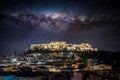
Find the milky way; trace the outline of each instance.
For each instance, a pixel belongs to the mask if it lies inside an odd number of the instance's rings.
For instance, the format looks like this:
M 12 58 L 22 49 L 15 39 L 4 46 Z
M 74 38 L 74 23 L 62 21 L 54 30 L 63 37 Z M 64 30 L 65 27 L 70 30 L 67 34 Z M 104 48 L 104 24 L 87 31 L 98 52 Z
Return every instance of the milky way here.
M 54 30 L 60 31 L 69 29 L 74 27 L 81 28 L 81 30 L 84 29 L 88 29 L 88 25 L 89 25 L 89 29 L 93 28 L 94 25 L 96 27 L 99 23 L 99 25 L 106 24 L 107 24 L 112 21 L 112 23 L 119 20 L 119 17 L 118 19 L 115 17 L 111 19 L 110 15 L 101 14 L 99 15 L 91 15 L 89 16 L 88 14 L 82 15 L 73 14 L 71 15 L 68 13 L 62 13 L 58 12 L 54 13 L 56 12 L 51 13 L 47 12 L 48 13 L 38 13 L 26 12 L 23 12 L 19 13 L 12 13 L 11 15 L 16 23 L 26 28 L 34 28 L 38 27 L 42 29 L 51 30 L 56 31 Z M 99 27 L 98 25 L 97 28 Z
M 25 27 L 29 28 L 40 27 L 46 29 L 44 28 L 50 29 L 65 30 L 69 28 L 69 26 L 67 25 L 74 24 L 86 24 L 90 22 L 90 21 L 91 20 L 87 21 L 87 18 L 84 18 L 80 16 L 75 17 L 74 15 L 70 16 L 68 13 L 67 15 L 65 14 L 56 13 L 50 14 L 51 13 L 45 14 L 39 14 L 25 13 L 22 13 L 18 14 L 11 14 L 11 15 L 17 23 L 24 26 Z

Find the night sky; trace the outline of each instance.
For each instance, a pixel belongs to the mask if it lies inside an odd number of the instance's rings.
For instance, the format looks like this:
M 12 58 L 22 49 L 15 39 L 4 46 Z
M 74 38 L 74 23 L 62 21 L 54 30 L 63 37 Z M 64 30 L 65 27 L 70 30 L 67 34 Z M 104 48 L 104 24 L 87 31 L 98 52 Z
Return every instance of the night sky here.
M 117 51 L 120 50 L 120 15 L 119 4 L 118 0 L 0 0 L 0 54 L 7 54 L 14 53 L 15 51 L 19 52 L 23 52 L 26 48 L 30 47 L 30 44 L 35 43 L 48 43 L 52 41 L 66 41 L 69 43 L 75 43 L 79 44 L 82 42 L 86 42 L 90 44 L 94 47 L 96 47 L 101 50 Z

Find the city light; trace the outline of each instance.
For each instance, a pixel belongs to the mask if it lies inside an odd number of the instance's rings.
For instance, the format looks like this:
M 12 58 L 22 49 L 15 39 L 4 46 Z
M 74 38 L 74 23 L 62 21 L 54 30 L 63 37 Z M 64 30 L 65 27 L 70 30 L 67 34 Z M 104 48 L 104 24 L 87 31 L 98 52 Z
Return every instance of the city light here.
M 45 50 L 48 49 L 52 51 L 60 50 L 58 51 L 66 49 L 69 51 L 75 50 L 78 51 L 95 51 L 99 50 L 96 48 L 92 48 L 92 46 L 91 45 L 87 43 L 75 44 L 68 44 L 64 41 L 59 42 L 55 41 L 57 42 L 52 42 L 45 44 L 31 44 L 30 49 L 32 49 L 36 48 Z

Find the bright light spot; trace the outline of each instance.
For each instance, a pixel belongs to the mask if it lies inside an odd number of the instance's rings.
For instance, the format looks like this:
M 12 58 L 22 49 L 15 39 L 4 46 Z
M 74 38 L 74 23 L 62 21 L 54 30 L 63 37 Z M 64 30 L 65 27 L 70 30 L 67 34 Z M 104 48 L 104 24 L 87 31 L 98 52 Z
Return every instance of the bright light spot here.
M 52 15 L 51 18 L 53 18 L 53 19 L 61 17 L 61 15 L 56 13 Z
M 20 65 L 19 61 L 17 64 L 18 65 Z
M 55 19 L 61 17 L 63 16 L 59 13 L 48 13 L 47 12 L 46 17 L 52 17 L 50 18 Z

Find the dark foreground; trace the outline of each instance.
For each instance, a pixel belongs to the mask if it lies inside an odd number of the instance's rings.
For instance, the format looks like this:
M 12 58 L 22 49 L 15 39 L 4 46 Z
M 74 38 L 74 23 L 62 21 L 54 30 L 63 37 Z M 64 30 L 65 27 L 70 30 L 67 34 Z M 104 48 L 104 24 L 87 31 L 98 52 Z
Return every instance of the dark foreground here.
M 120 80 L 120 72 L 118 71 L 106 70 L 102 70 L 104 71 L 77 71 L 73 72 L 75 71 L 67 72 L 68 71 L 60 72 L 37 72 L 25 71 L 19 72 L 21 71 L 13 72 L 0 72 L 0 80 Z M 14 76 L 12 77 L 9 76 Z M 11 79 L 8 78 L 13 78 Z

